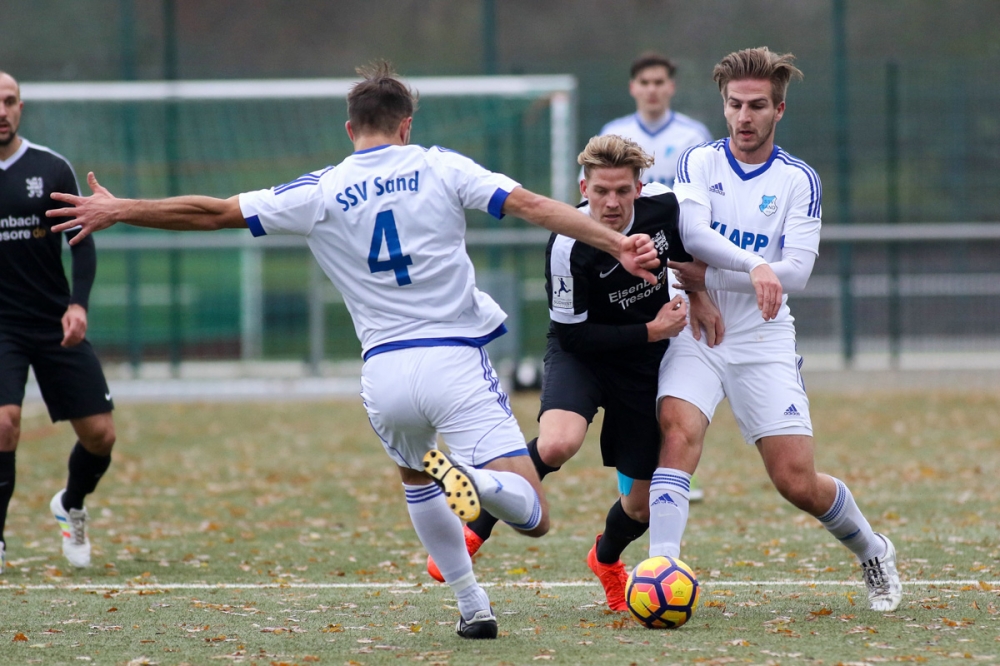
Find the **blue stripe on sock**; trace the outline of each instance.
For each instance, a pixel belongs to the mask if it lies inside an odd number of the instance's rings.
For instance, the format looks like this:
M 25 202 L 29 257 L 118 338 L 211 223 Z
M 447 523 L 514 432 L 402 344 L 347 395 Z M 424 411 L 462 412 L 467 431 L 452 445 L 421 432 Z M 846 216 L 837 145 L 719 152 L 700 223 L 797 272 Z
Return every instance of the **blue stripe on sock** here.
M 442 490 L 437 485 L 431 485 L 426 488 L 422 488 L 418 490 L 405 489 L 406 500 L 408 504 L 413 504 L 420 503 L 434 499 L 434 498 L 443 494 Z
M 535 528 L 539 524 L 541 517 L 541 509 L 539 500 L 536 495 L 534 506 L 531 515 L 526 523 L 518 524 L 508 522 L 508 524 L 517 529 L 528 530 Z
M 854 538 L 855 537 L 859 534 L 861 530 L 859 529 L 846 536 L 842 537 L 836 537 L 841 541 L 847 541 Z
M 817 519 L 824 523 L 830 522 L 838 518 L 844 507 L 847 492 L 846 487 L 840 480 L 835 479 L 837 486 L 837 493 L 832 506 L 828 512 Z

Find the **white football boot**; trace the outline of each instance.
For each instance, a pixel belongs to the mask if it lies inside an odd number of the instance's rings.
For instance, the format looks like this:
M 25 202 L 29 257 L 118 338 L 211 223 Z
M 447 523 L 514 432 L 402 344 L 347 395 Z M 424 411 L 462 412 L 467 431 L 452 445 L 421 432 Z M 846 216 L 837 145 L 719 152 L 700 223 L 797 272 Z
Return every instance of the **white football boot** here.
M 91 560 L 91 546 L 87 532 L 87 523 L 89 516 L 86 508 L 65 510 L 63 506 L 62 499 L 65 490 L 61 490 L 51 499 L 50 508 L 61 530 L 63 539 L 62 546 L 64 555 L 74 567 L 81 568 L 89 567 Z
M 882 557 L 877 557 L 861 563 L 863 575 L 868 592 L 869 601 L 871 610 L 885 612 L 893 611 L 899 606 L 902 596 L 902 588 L 896 565 L 896 551 L 891 541 L 882 534 L 874 533 L 886 543 L 886 551 Z

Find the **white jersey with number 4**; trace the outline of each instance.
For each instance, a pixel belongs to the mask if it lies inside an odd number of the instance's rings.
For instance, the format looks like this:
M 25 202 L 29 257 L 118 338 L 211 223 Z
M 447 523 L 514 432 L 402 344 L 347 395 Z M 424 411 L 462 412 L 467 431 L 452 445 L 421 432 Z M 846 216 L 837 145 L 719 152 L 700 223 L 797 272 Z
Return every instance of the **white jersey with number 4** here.
M 240 194 L 238 203 L 251 231 L 256 237 L 267 234 L 295 234 L 305 236 L 313 255 L 344 298 L 366 356 L 379 346 L 425 346 L 444 339 L 479 339 L 496 332 L 507 316 L 488 295 L 476 289 L 473 266 L 465 248 L 466 221 L 464 209 L 481 209 L 499 218 L 507 196 L 519 184 L 503 175 L 490 172 L 460 154 L 437 147 L 385 145 L 353 153 L 337 166 L 310 173 L 274 188 Z
M 740 247 L 761 256 L 770 263 L 780 261 L 783 247 L 795 248 L 818 254 L 821 222 L 821 184 L 816 172 L 805 163 L 776 146 L 763 165 L 749 165 L 738 162 L 730 151 L 728 138 L 691 148 L 680 157 L 674 191 L 679 201 L 691 200 L 709 207 L 712 212 L 712 228 Z M 712 291 L 711 295 L 718 306 L 725 322 L 727 338 L 765 326 L 779 337 L 782 329 L 794 338 L 794 325 L 785 294 L 777 319 L 764 323 L 755 295 L 726 291 Z

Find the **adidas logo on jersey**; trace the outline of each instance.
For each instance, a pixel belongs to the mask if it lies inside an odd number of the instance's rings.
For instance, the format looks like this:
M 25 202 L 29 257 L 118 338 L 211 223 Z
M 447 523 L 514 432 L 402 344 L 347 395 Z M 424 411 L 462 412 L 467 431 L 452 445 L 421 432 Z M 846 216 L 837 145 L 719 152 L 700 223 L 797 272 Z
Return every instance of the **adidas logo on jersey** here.
M 800 414 L 796 408 L 794 404 L 791 404 L 788 409 L 785 410 L 784 415 L 787 416 L 800 416 Z
M 720 182 L 713 185 L 709 188 L 709 192 L 721 195 L 721 196 L 725 196 L 725 192 L 724 192 L 722 183 Z

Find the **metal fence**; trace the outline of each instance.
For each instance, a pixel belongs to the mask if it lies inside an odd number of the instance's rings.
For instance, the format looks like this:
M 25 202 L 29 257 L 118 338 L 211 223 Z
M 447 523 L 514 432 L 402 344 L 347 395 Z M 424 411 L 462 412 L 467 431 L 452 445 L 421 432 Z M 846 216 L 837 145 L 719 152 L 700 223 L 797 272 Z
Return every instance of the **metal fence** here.
M 104 359 L 140 364 L 147 361 L 185 361 L 230 359 L 299 361 L 314 373 L 321 373 L 324 362 L 359 359 L 360 347 L 342 299 L 312 259 L 301 237 L 251 238 L 247 233 L 219 233 L 210 235 L 137 233 L 98 237 L 102 275 L 92 295 L 90 337 Z M 1000 224 L 936 224 L 828 226 L 824 229 L 819 259 L 806 291 L 789 296 L 801 350 L 835 356 L 847 363 L 877 355 L 886 363 L 898 363 L 908 355 L 963 354 L 967 364 L 981 364 L 986 356 L 1000 353 Z M 509 314 L 511 334 L 496 341 L 490 352 L 500 360 L 542 356 L 548 319 L 543 273 L 546 232 L 534 229 L 469 230 L 468 247 L 478 268 L 478 285 L 493 295 Z M 853 258 L 851 274 L 843 275 L 837 249 L 848 246 Z M 140 280 L 127 281 L 129 263 Z

